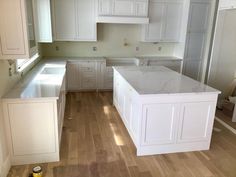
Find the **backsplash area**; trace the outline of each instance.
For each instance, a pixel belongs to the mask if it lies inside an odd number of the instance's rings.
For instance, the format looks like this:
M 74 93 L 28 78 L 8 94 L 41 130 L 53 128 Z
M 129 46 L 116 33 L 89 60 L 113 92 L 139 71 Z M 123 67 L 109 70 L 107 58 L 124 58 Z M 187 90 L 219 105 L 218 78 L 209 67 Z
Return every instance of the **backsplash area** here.
M 158 44 L 140 42 L 141 36 L 141 25 L 134 25 L 112 24 L 98 24 L 98 42 L 55 42 L 51 44 L 43 44 L 42 46 L 43 56 L 52 57 L 57 56 L 62 57 L 67 56 L 71 57 L 82 56 L 107 56 L 126 57 L 152 55 L 157 56 L 169 56 L 173 55 L 173 51 L 176 43 L 156 43 Z

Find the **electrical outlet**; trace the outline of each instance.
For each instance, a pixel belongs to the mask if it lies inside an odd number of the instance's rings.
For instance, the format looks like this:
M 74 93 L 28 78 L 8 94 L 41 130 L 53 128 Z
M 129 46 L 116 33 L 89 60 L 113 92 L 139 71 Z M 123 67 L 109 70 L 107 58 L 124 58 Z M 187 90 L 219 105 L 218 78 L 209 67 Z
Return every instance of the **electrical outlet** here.
M 94 46 L 92 49 L 93 51 L 97 51 L 97 47 Z
M 58 46 L 55 47 L 56 51 L 59 51 L 60 50 Z
M 162 47 L 160 45 L 158 48 L 158 51 L 161 51 L 162 49 Z

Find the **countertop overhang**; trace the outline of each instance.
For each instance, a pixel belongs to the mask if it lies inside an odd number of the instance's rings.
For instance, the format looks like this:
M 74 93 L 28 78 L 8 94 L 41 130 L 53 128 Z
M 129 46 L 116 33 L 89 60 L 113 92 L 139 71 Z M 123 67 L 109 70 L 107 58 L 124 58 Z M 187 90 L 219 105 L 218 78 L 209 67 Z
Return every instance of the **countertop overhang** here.
M 113 69 L 120 73 L 120 74 L 133 88 L 139 95 L 152 95 L 156 94 L 160 95 L 181 94 L 203 94 L 207 93 L 220 94 L 221 92 L 217 90 L 202 83 L 192 79 L 186 76 L 171 70 L 165 67 L 161 66 L 128 66 L 124 67 L 113 67 Z

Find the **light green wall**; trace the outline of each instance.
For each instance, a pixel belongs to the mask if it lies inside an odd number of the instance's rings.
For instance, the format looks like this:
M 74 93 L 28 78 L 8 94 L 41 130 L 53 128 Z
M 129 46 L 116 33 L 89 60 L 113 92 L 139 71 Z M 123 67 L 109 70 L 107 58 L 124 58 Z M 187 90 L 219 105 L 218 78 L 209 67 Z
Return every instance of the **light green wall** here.
M 141 38 L 141 25 L 107 24 L 98 24 L 98 42 L 55 42 L 52 44 L 43 44 L 42 46 L 43 52 L 43 56 L 68 56 L 72 57 L 81 56 L 105 56 L 126 57 L 130 57 L 143 55 L 168 56 L 173 55 L 175 44 L 173 43 L 156 44 L 150 43 L 146 43 L 140 42 Z M 92 49 L 93 47 L 97 47 L 97 51 L 95 53 Z M 60 50 L 56 51 L 56 46 L 58 46 Z M 158 49 L 161 45 L 162 49 L 160 52 Z M 136 51 L 136 47 L 139 47 L 140 51 Z M 127 42 L 128 46 L 124 46 L 125 42 Z

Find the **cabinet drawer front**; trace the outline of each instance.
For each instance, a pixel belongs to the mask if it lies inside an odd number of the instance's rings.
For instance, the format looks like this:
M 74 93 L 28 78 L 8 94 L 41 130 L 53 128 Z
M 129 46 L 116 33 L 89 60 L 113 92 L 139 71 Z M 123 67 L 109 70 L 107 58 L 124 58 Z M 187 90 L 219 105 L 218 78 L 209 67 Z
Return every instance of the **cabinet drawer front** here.
M 81 67 L 91 67 L 95 68 L 96 63 L 93 61 L 87 61 L 85 62 L 81 62 L 79 63 Z
M 94 78 L 90 77 L 86 77 L 82 79 L 81 87 L 84 89 L 95 89 L 96 87 L 96 80 Z
M 84 73 L 89 72 L 87 73 L 91 72 L 94 72 L 95 74 L 95 68 L 93 67 L 88 66 L 86 67 L 82 66 L 84 67 L 80 67 L 81 71 Z

